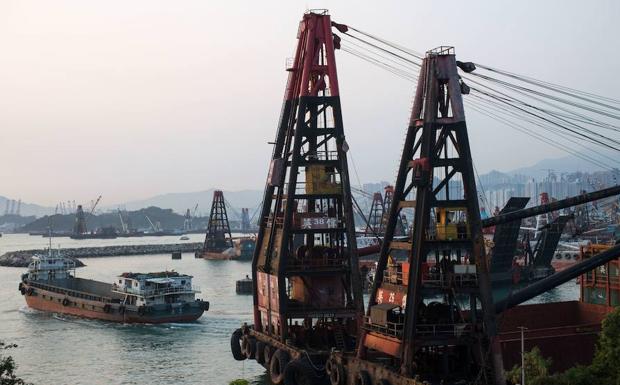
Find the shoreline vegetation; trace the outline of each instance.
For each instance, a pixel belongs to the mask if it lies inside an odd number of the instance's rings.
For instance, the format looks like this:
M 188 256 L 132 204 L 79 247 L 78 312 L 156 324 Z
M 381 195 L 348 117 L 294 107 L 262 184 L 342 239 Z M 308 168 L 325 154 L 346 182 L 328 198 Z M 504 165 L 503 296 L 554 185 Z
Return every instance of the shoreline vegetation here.
M 78 267 L 85 265 L 76 258 L 94 258 L 139 255 L 166 254 L 176 252 L 194 252 L 202 248 L 202 242 L 195 242 L 191 243 L 160 244 L 138 245 L 129 245 L 71 248 L 61 249 L 61 253 L 66 257 L 74 259 L 78 262 Z M 32 250 L 24 250 L 5 252 L 0 258 L 0 266 L 11 267 L 27 267 L 30 262 L 33 255 L 47 253 L 47 249 L 34 249 Z
M 605 384 L 620 384 L 620 349 L 618 345 L 620 338 L 620 307 L 607 315 L 602 324 L 602 329 L 597 342 L 595 354 L 592 363 L 584 366 L 580 365 L 569 369 L 564 372 L 549 374 L 551 359 L 543 357 L 539 349 L 535 347 L 530 351 L 525 353 L 525 370 L 527 385 L 582 385 Z M 514 384 L 520 383 L 521 366 L 516 366 L 506 373 L 508 381 Z
M 17 344 L 8 344 L 4 342 L 0 341 L 0 384 L 5 385 L 30 385 L 16 375 L 15 372 L 17 368 L 17 365 L 12 357 L 12 356 L 3 354 L 3 351 L 17 347 Z

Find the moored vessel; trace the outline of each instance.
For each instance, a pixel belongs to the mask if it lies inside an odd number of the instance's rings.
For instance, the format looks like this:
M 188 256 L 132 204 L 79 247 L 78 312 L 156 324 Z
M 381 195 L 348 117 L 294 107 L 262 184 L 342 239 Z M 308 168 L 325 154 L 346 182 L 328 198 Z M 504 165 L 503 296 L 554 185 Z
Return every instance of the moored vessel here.
M 172 271 L 152 273 L 124 273 L 117 277 L 114 283 L 110 283 L 75 277 L 75 262 L 64 257 L 59 252 L 50 252 L 46 255 L 34 256 L 27 273 L 23 274 L 19 289 L 29 307 L 43 311 L 59 313 L 94 319 L 126 323 L 152 323 L 191 322 L 197 320 L 209 307 L 209 302 L 194 298 L 201 291 L 192 285 L 192 276 L 182 274 Z

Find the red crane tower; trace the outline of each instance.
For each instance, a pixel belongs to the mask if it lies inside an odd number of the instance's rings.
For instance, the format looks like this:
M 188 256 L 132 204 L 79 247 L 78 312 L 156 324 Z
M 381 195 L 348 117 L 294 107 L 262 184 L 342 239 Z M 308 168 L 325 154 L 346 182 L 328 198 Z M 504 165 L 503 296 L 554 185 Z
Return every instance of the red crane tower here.
M 231 350 L 236 360 L 253 359 L 268 368 L 272 383 L 281 384 L 286 376 L 292 376 L 288 383 L 301 384 L 315 373 L 315 368 L 322 368 L 332 349 L 352 351 L 355 345 L 354 338 L 364 311 L 358 265 L 350 186 L 346 153 L 348 149 L 343 128 L 334 50 L 338 43 L 331 31 L 332 24 L 326 11 L 312 11 L 305 14 L 299 26 L 297 50 L 289 72 L 284 101 L 276 136 L 266 185 L 252 270 L 254 290 L 254 324 L 234 331 L 231 340 Z
M 420 384 L 423 380 L 432 383 L 460 381 L 501 384 L 503 380 L 501 353 L 498 339 L 473 168 L 462 100 L 460 79 L 453 48 L 442 47 L 428 52 L 423 62 L 401 160 L 384 240 L 382 246 L 368 311 L 361 333 L 356 356 L 338 352 L 333 353 L 326 366 L 332 384 Z M 406 241 L 393 238 L 402 207 L 415 207 L 412 236 Z M 408 261 L 400 264 L 392 263 L 391 253 L 402 250 L 408 254 Z M 457 194 L 449 185 L 460 184 Z M 406 198 L 413 190 L 415 202 Z M 435 263 L 431 269 L 429 264 L 433 259 Z

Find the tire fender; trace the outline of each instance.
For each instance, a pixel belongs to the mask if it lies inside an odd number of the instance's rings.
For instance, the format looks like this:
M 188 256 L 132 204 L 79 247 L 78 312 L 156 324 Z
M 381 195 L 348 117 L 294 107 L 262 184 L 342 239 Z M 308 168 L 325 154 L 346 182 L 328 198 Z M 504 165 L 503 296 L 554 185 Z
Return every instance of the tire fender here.
M 265 366 L 268 370 L 269 368 L 271 359 L 273 352 L 273 347 L 270 346 L 272 345 L 265 344 L 263 351 L 264 363 Z
M 256 343 L 255 356 L 256 362 L 262 365 L 266 364 L 265 363 L 265 357 L 264 355 L 265 343 L 261 341 L 257 341 Z
M 279 385 L 283 384 L 285 371 L 287 365 L 290 359 L 289 353 L 282 349 L 278 349 L 271 358 L 269 367 L 269 371 L 271 382 L 275 385 Z
M 296 359 L 289 362 L 286 367 L 284 371 L 283 385 L 316 385 L 318 380 L 317 374 L 308 361 L 304 359 Z
M 248 335 L 244 335 L 242 338 L 241 343 L 241 350 L 247 359 L 255 359 L 256 353 L 256 340 Z
M 331 358 L 326 362 L 325 368 L 326 366 L 326 371 L 330 381 L 330 385 L 344 385 L 346 380 L 346 373 L 342 364 L 338 363 L 335 359 Z
M 245 355 L 242 351 L 240 342 L 242 337 L 242 333 L 241 329 L 237 329 L 232 333 L 230 343 L 231 347 L 231 351 L 234 359 L 238 361 L 242 361 L 246 359 Z

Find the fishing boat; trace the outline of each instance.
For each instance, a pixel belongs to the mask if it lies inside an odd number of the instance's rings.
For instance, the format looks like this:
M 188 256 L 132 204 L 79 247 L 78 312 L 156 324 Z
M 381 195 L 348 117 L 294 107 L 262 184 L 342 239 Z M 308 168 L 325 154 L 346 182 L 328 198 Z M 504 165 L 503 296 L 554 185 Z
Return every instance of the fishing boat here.
M 82 317 L 122 323 L 157 323 L 190 322 L 198 320 L 209 307 L 209 302 L 194 298 L 201 291 L 192 285 L 192 276 L 170 271 L 151 273 L 122 273 L 111 283 L 75 277 L 75 262 L 71 259 L 63 257 L 59 251 L 54 252 L 50 250 L 48 254 L 33 256 L 27 272 L 22 275 L 19 289 L 29 307 L 42 311 L 66 314 Z

